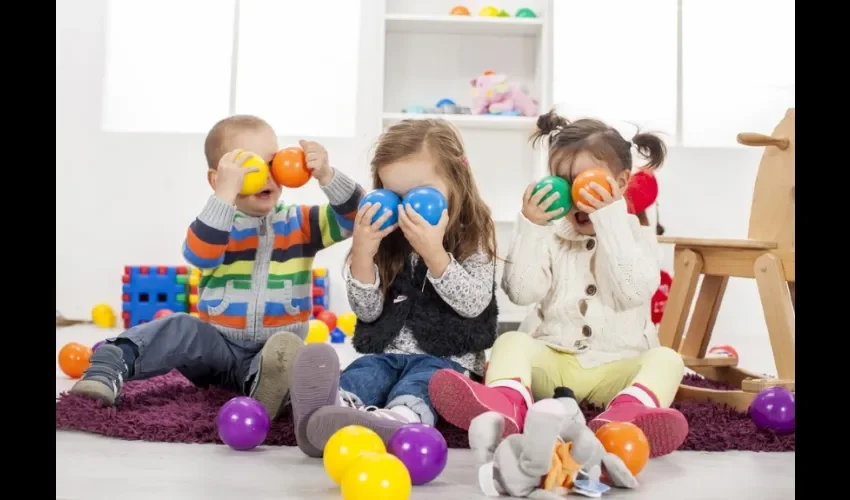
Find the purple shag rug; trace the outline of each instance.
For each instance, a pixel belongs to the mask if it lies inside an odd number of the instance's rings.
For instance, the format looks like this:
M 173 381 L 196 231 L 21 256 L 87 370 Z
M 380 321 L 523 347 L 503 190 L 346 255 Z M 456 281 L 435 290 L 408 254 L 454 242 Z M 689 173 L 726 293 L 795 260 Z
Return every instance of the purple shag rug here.
M 63 393 L 56 403 L 56 429 L 82 431 L 123 439 L 166 442 L 223 444 L 218 437 L 215 422 L 218 409 L 236 394 L 217 388 L 202 389 L 194 386 L 176 371 L 146 380 L 126 383 L 118 408 L 110 408 L 82 396 Z M 744 450 L 749 451 L 780 452 L 795 450 L 795 434 L 779 436 L 770 431 L 758 430 L 747 414 L 708 403 L 674 403 L 673 407 L 682 412 L 689 422 L 690 433 L 680 450 L 707 451 Z M 265 444 L 274 446 L 296 446 L 291 416 L 287 414 L 273 422 Z M 443 421 L 438 426 L 450 448 L 469 448 L 466 432 Z M 694 386 L 721 389 L 730 388 L 693 375 L 687 375 L 682 382 Z M 582 404 L 582 410 L 589 421 L 602 409 Z

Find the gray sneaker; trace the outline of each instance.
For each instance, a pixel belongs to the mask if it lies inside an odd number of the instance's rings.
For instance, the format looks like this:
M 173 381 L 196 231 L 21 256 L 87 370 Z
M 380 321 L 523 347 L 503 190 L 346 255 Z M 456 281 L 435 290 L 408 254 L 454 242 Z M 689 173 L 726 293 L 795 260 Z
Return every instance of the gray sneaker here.
M 279 417 L 289 400 L 291 365 L 296 355 L 304 345 L 304 341 L 295 334 L 288 332 L 282 332 L 272 335 L 267 341 L 260 353 L 259 371 L 255 377 L 248 396 L 257 400 L 263 405 L 271 419 L 275 419 Z
M 84 373 L 82 377 L 70 390 L 70 394 L 81 394 L 93 399 L 99 400 L 110 406 L 114 406 L 124 383 L 128 376 L 128 369 L 124 361 L 122 351 L 119 347 L 109 344 L 104 344 L 93 353 L 90 359 L 91 365 Z

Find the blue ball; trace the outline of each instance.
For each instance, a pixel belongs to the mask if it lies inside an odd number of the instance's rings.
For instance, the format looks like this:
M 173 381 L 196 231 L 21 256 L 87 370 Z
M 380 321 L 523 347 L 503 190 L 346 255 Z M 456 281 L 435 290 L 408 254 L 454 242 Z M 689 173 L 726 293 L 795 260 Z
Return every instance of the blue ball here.
M 442 213 L 447 207 L 447 202 L 444 196 L 436 189 L 429 187 L 419 187 L 408 192 L 404 198 L 403 204 L 406 205 L 410 204 L 414 210 L 432 225 L 437 225 L 441 217 Z
M 390 211 L 391 215 L 380 227 L 381 230 L 385 229 L 398 222 L 398 206 L 401 202 L 400 198 L 394 192 L 384 189 L 376 189 L 366 194 L 359 203 L 358 210 L 367 203 L 375 204 L 380 203 L 380 208 L 373 218 L 372 223 L 376 222 L 386 211 Z

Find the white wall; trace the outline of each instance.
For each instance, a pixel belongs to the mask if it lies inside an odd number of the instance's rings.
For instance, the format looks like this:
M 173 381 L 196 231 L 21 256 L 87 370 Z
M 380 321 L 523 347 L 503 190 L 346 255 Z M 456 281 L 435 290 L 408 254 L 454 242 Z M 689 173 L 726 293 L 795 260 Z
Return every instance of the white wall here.
M 133 134 L 102 133 L 100 126 L 103 72 L 105 0 L 87 0 L 83 2 L 57 2 L 57 146 L 56 307 L 69 317 L 87 317 L 92 306 L 103 301 L 120 310 L 120 280 L 124 264 L 182 264 L 180 246 L 186 228 L 210 193 L 202 151 L 203 135 Z M 667 166 L 659 173 L 661 220 L 670 235 L 733 238 L 745 238 L 751 193 L 761 149 L 672 148 Z M 363 16 L 357 138 L 325 140 L 334 164 L 368 187 L 368 151 L 380 129 L 381 85 L 373 82 L 379 72 L 382 24 L 380 14 L 383 2 L 364 2 L 367 6 Z M 717 323 L 717 342 L 741 336 L 751 337 L 757 346 L 767 346 L 767 336 L 756 287 L 753 281 L 731 280 Z M 349 246 L 344 243 L 317 256 L 316 265 L 332 268 L 332 305 L 339 312 L 349 309 L 339 275 L 342 259 Z M 517 210 L 523 186 L 506 184 L 504 206 Z M 314 186 L 288 197 L 296 202 L 321 201 L 321 192 Z M 510 225 L 499 224 L 501 254 L 510 236 Z M 388 104 L 392 107 L 413 103 L 411 97 Z M 668 248 L 666 267 L 672 270 L 672 257 Z M 280 139 L 282 144 L 295 142 L 293 137 Z M 506 196 L 509 190 L 516 190 L 515 197 Z M 470 68 L 471 77 L 481 68 Z
M 179 265 L 184 263 L 180 251 L 186 228 L 212 192 L 206 182 L 206 167 L 203 155 L 203 135 L 141 134 L 104 133 L 100 126 L 104 68 L 106 0 L 87 0 L 76 2 L 57 2 L 56 137 L 56 184 L 57 192 L 56 233 L 56 306 L 65 316 L 87 318 L 94 304 L 106 302 L 119 312 L 123 266 L 148 264 Z M 335 166 L 344 170 L 368 188 L 368 154 L 370 146 L 380 132 L 380 110 L 369 104 L 378 101 L 377 89 L 372 80 L 377 71 L 379 38 L 382 28 L 378 2 L 364 2 L 361 48 L 357 137 L 350 139 L 323 140 Z M 344 242 L 319 254 L 314 265 L 331 268 L 331 304 L 339 312 L 350 310 L 344 291 L 339 285 L 342 259 L 350 245 Z M 311 186 L 294 192 L 285 190 L 284 199 L 300 202 L 321 202 L 323 196 L 317 187 Z M 281 144 L 295 143 L 297 137 L 281 137 Z

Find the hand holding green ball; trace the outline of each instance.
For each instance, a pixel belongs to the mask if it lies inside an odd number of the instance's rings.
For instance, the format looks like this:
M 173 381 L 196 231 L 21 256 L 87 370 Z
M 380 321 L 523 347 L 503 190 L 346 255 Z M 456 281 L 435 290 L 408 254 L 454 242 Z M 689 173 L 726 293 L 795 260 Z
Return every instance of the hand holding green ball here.
M 525 193 L 523 207 L 523 215 L 532 222 L 539 225 L 544 225 L 550 221 L 559 219 L 564 217 L 573 205 L 569 183 L 561 177 L 555 176 L 547 176 L 542 179 L 532 188 Z

